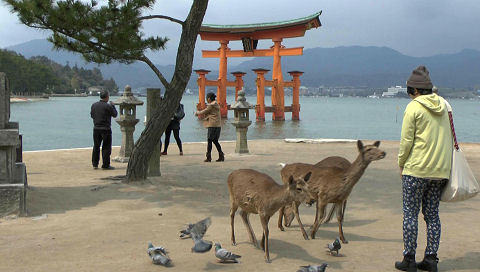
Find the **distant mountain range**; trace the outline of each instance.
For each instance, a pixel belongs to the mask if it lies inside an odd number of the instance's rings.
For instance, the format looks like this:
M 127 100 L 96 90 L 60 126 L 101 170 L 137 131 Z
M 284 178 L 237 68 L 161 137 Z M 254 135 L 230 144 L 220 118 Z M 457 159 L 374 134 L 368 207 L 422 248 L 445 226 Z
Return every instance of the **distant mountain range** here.
M 347 86 L 371 88 L 384 88 L 394 85 L 404 85 L 411 71 L 420 64 L 426 65 L 430 71 L 432 80 L 436 86 L 451 88 L 480 88 L 480 51 L 469 49 L 453 54 L 445 54 L 426 57 L 415 57 L 407 56 L 387 47 L 372 47 L 352 46 L 348 47 L 324 48 L 305 49 L 303 56 L 282 57 L 282 69 L 284 73 L 284 80 L 291 80 L 288 71 L 297 70 L 305 72 L 301 78 L 302 85 L 310 87 L 327 86 Z M 113 78 L 119 86 L 130 85 L 134 88 L 161 86 L 160 82 L 145 63 L 136 63 L 127 65 L 117 64 L 103 65 L 99 66 L 105 78 Z M 42 55 L 62 64 L 68 63 L 72 66 L 76 65 L 89 68 L 96 67 L 96 64 L 85 64 L 80 55 L 67 52 L 52 50 L 51 44 L 45 40 L 34 40 L 6 48 L 28 57 Z M 272 69 L 273 58 L 254 58 L 238 65 L 229 67 L 229 71 L 243 71 L 247 73 L 244 79 L 247 88 L 254 88 L 255 74 L 251 70 L 257 68 Z M 168 80 L 173 74 L 174 65 L 157 65 Z M 196 76 L 194 72 L 189 85 L 190 88 L 196 88 Z M 214 80 L 218 75 L 218 71 L 212 71 L 207 77 Z M 196 67 L 194 62 L 194 69 L 207 68 L 209 67 Z M 272 77 L 270 73 L 266 77 Z

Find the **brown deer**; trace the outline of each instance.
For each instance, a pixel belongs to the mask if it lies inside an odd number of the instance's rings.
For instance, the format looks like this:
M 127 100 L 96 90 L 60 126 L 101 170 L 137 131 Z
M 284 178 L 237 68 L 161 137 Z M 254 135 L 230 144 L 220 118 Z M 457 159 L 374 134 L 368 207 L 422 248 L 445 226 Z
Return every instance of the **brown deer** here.
M 373 145 L 365 145 L 358 139 L 357 146 L 359 153 L 356 159 L 349 167 L 345 167 L 347 163 L 342 163 L 343 167 L 307 167 L 305 171 L 298 167 L 295 175 L 300 175 L 306 171 L 313 173 L 308 182 L 308 193 L 311 199 L 307 200 L 307 203 L 317 202 L 315 221 L 310 231 L 311 238 L 314 239 L 320 224 L 325 218 L 325 214 L 326 206 L 330 203 L 334 204 L 327 219 L 336 211 L 339 228 L 339 236 L 343 243 L 348 243 L 344 236 L 342 227 L 347 199 L 351 192 L 354 186 L 362 176 L 365 170 L 372 161 L 383 159 L 387 153 L 379 149 L 380 141 L 376 141 Z M 288 173 L 282 169 L 282 179 L 285 183 L 285 177 Z M 298 204 L 296 208 L 295 214 L 298 214 Z M 303 224 L 299 226 L 303 229 Z
M 240 214 L 246 227 L 251 242 L 258 248 L 258 243 L 248 218 L 250 213 L 259 214 L 260 220 L 263 230 L 261 246 L 265 253 L 265 261 L 270 263 L 268 240 L 269 233 L 268 224 L 270 218 L 277 210 L 289 203 L 296 201 L 304 201 L 308 187 L 307 182 L 311 176 L 310 172 L 306 173 L 303 178 L 295 178 L 291 175 L 284 185 L 279 185 L 269 176 L 263 173 L 250 169 L 240 169 L 232 172 L 228 177 L 228 184 L 230 200 L 231 234 L 232 245 L 235 245 L 234 220 L 235 214 L 238 208 L 241 208 Z
M 350 167 L 351 163 L 346 159 L 342 157 L 338 156 L 331 156 L 324 159 L 316 164 L 312 165 L 312 164 L 301 163 L 285 164 L 281 163 L 282 168 L 281 172 L 282 178 L 285 181 L 284 177 L 291 175 L 296 175 L 299 173 L 305 173 L 309 171 L 313 167 L 337 167 L 342 169 L 346 169 Z M 304 229 L 303 225 L 299 217 L 298 208 L 301 202 L 294 202 L 290 205 L 287 205 L 279 210 L 278 226 L 280 230 L 284 231 L 282 224 L 282 219 L 285 219 L 284 226 L 289 227 L 294 218 L 297 218 L 297 222 L 298 222 L 305 240 L 308 240 L 308 236 Z M 331 218 L 336 207 L 337 206 L 333 205 L 325 222 L 328 222 Z M 309 206 L 316 202 L 316 198 L 308 197 L 306 203 Z

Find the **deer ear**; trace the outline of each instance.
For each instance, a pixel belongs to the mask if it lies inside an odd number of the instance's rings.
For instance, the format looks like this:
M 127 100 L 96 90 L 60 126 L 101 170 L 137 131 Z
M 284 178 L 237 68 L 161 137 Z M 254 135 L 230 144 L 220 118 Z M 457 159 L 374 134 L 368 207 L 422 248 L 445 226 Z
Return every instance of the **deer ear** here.
M 378 148 L 380 144 L 380 141 L 376 141 L 376 143 L 375 141 L 373 145 L 377 147 Z
M 304 179 L 305 183 L 306 181 L 307 183 L 310 178 L 312 174 L 312 172 L 308 172 L 305 176 Z
M 359 151 L 363 151 L 363 144 L 361 140 L 357 140 L 357 146 Z

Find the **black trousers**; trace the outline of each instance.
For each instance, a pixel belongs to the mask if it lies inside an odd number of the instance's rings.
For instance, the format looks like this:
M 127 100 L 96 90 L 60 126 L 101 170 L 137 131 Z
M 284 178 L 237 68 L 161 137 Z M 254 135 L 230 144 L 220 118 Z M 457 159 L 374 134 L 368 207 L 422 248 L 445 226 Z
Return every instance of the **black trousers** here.
M 223 153 L 222 150 L 221 146 L 218 141 L 220 136 L 221 128 L 222 127 L 208 127 L 208 133 L 207 137 L 208 141 L 207 146 L 207 153 L 211 153 L 212 147 L 212 142 L 216 147 L 216 148 L 219 153 Z
M 179 135 L 180 129 L 171 129 L 170 126 L 166 128 L 165 135 L 164 152 L 167 152 L 170 140 L 171 133 L 173 130 L 173 134 L 180 152 L 183 152 L 182 147 L 182 143 Z
M 102 146 L 102 168 L 110 167 L 110 158 L 112 147 L 112 133 L 111 129 L 106 130 L 104 129 L 93 129 L 93 136 L 94 144 L 92 154 L 92 164 L 94 167 L 98 167 L 100 156 L 100 146 Z

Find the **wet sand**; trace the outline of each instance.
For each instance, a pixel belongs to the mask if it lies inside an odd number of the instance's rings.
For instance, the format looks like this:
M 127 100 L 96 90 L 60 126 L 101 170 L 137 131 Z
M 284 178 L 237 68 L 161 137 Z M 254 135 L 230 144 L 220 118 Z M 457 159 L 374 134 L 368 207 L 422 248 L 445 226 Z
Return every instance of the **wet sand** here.
M 349 243 L 343 244 L 339 257 L 329 256 L 324 246 L 339 236 L 336 221 L 321 226 L 315 240 L 304 240 L 295 221 L 284 233 L 277 228 L 277 213 L 270 219 L 270 264 L 264 263 L 264 254 L 249 243 L 246 230 L 238 214 L 235 220 L 237 246 L 231 246 L 228 190 L 225 179 L 233 169 L 251 168 L 267 173 L 280 183 L 280 162 L 298 162 L 315 163 L 328 156 L 339 155 L 353 161 L 358 154 L 355 143 L 287 143 L 282 140 L 249 140 L 250 155 L 234 154 L 235 142 L 222 142 L 227 161 L 221 163 L 203 163 L 206 143 L 184 143 L 184 156 L 179 156 L 175 143 L 170 146 L 169 155 L 161 157 L 161 177 L 152 178 L 142 183 L 125 184 L 106 178 L 125 174 L 127 165 L 114 162 L 115 170 L 93 170 L 90 164 L 91 149 L 32 152 L 24 152 L 24 160 L 27 166 L 29 187 L 28 196 L 28 217 L 0 219 L 0 271 L 296 271 L 300 265 L 329 263 L 328 271 L 394 271 L 393 262 L 400 259 L 403 247 L 402 238 L 401 185 L 397 164 L 398 141 L 382 141 L 380 147 L 388 153 L 385 159 L 371 163 L 349 197 L 345 218 L 344 231 Z M 480 271 L 480 196 L 464 202 L 441 204 L 442 236 L 439 254 L 439 271 Z M 217 264 L 213 251 L 203 254 L 191 253 L 192 239 L 180 240 L 177 233 L 186 223 L 198 221 L 208 216 L 212 217 L 212 226 L 208 229 L 205 239 L 219 242 L 227 249 L 242 256 L 239 264 Z M 170 268 L 153 265 L 146 253 L 148 240 L 169 250 L 174 266 Z M 476 175 L 480 179 L 480 144 L 461 144 Z M 422 259 L 425 246 L 425 225 L 420 215 L 417 259 Z M 315 209 L 302 206 L 300 213 L 307 228 L 313 223 Z M 262 229 L 257 215 L 250 216 L 257 239 L 261 239 Z M 118 154 L 119 148 L 114 148 L 112 158 Z M 218 158 L 215 150 L 212 158 Z

